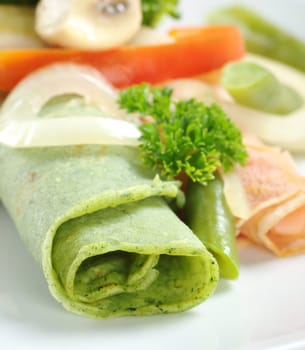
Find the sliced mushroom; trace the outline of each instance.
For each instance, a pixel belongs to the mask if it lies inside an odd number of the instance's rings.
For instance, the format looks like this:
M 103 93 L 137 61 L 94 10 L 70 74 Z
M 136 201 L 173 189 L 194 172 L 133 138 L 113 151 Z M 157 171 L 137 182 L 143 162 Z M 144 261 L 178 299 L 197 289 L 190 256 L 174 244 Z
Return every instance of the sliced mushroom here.
M 36 31 L 45 41 L 53 45 L 90 50 L 107 49 L 117 47 L 126 43 L 135 35 L 140 28 L 142 19 L 141 0 L 41 0 L 37 6 L 36 11 Z

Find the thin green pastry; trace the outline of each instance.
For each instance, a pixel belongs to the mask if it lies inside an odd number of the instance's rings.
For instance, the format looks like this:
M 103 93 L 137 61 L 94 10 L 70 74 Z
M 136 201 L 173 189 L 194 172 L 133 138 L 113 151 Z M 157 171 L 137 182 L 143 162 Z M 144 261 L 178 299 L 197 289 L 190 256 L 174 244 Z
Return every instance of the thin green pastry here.
M 35 259 L 41 266 L 51 293 L 67 309 L 76 313 L 97 318 L 128 315 L 149 315 L 187 310 L 206 299 L 215 289 L 218 278 L 218 266 L 213 257 L 191 230 L 176 217 L 162 197 L 175 197 L 178 191 L 177 182 L 165 182 L 153 177 L 150 171 L 144 170 L 138 160 L 138 151 L 133 148 L 114 146 L 75 146 L 25 149 L 12 149 L 1 146 L 0 151 L 1 177 L 0 182 L 0 196 L 5 206 L 13 219 L 22 238 Z

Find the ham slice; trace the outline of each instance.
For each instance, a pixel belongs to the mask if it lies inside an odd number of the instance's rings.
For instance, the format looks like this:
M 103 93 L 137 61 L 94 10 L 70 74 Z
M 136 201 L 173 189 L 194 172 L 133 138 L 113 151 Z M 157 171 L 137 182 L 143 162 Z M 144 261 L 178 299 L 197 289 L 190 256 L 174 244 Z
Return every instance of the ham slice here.
M 267 248 L 279 256 L 284 256 L 296 254 L 305 251 L 305 178 L 298 174 L 296 167 L 292 158 L 289 153 L 278 148 L 264 145 L 254 138 L 248 136 L 243 139 L 249 153 L 249 157 L 245 167 L 238 166 L 234 175 L 239 181 L 239 189 L 242 189 L 243 193 L 236 196 L 232 190 L 226 192 L 227 200 L 232 209 L 233 213 L 237 219 L 238 234 L 242 234 L 254 242 Z M 233 180 L 228 176 L 224 176 L 225 187 L 229 188 Z M 236 205 L 237 198 L 244 198 L 244 202 Z M 244 209 L 238 211 L 238 207 Z

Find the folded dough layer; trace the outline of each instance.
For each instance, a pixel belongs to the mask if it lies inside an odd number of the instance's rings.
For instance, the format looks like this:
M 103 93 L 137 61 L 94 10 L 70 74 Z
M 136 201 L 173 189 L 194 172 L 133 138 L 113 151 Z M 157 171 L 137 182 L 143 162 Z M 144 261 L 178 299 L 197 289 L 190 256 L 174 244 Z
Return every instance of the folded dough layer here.
M 95 317 L 105 317 L 123 315 L 147 315 L 182 311 L 191 308 L 204 300 L 214 291 L 218 278 L 218 268 L 214 259 L 201 242 L 185 224 L 171 211 L 163 197 L 175 197 L 178 191 L 177 184 L 172 182 L 163 182 L 141 167 L 136 149 L 116 146 L 72 146 L 62 147 L 19 149 L 0 148 L 1 177 L 0 182 L 0 196 L 14 221 L 19 232 L 35 259 L 40 264 L 52 294 L 67 309 L 80 314 Z

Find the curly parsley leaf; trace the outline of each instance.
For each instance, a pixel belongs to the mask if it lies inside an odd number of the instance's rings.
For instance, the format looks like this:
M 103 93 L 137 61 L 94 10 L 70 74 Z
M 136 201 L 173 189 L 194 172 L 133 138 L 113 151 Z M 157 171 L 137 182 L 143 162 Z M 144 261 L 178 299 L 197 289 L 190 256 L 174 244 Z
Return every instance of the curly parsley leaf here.
M 159 22 L 163 16 L 168 15 L 174 18 L 180 18 L 180 15 L 178 11 L 178 4 L 179 0 L 141 0 L 143 18 L 142 23 L 147 26 L 151 27 L 155 27 Z
M 140 140 L 141 157 L 144 164 L 156 170 L 162 175 L 169 179 L 177 177 L 180 173 L 184 173 L 195 182 L 206 183 L 214 178 L 216 170 L 228 171 L 233 168 L 235 163 L 245 164 L 247 153 L 242 141 L 242 135 L 220 107 L 215 104 L 207 107 L 203 102 L 193 99 L 176 101 L 172 99 L 172 89 L 168 88 L 151 87 L 147 84 L 140 84 L 121 91 L 118 104 L 131 113 L 137 112 L 144 116 L 151 116 L 152 122 L 141 124 L 140 129 L 142 133 Z

